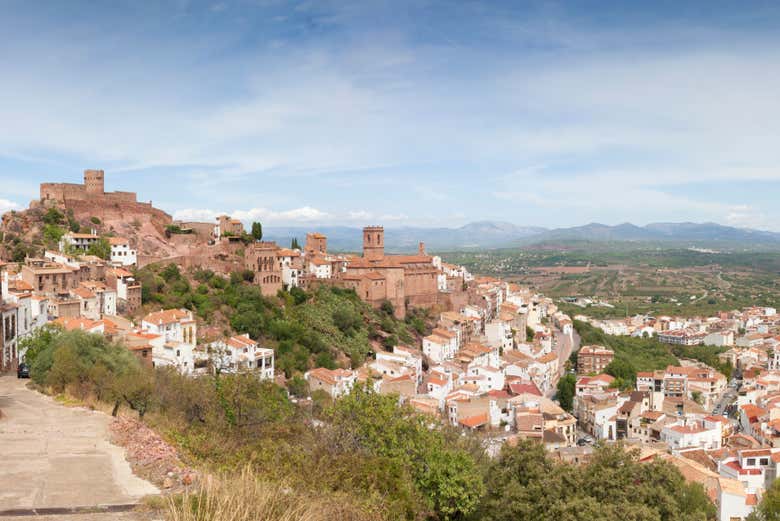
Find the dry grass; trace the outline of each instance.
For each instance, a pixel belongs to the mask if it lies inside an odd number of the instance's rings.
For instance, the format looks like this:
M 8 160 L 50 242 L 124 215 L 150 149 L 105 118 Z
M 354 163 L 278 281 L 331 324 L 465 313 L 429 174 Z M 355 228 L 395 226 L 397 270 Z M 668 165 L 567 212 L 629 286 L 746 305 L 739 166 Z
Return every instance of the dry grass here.
M 353 521 L 366 521 L 380 519 L 376 516 L 362 512 L 360 508 L 351 505 L 346 501 L 340 501 L 335 498 L 316 497 L 294 491 L 279 484 L 270 483 L 257 477 L 249 467 L 237 475 L 205 479 L 198 490 L 180 496 L 168 498 L 166 520 L 171 521 L 330 521 L 334 520 Z

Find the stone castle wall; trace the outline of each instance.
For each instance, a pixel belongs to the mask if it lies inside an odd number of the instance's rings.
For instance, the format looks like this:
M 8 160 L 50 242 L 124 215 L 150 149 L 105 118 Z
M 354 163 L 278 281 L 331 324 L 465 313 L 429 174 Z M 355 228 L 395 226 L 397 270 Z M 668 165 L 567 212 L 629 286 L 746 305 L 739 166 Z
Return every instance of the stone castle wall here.
M 136 193 L 119 191 L 106 193 L 88 192 L 85 185 L 68 183 L 42 183 L 40 186 L 40 201 L 45 204 L 49 203 L 66 204 L 71 201 L 103 201 L 109 203 L 137 203 L 137 198 Z

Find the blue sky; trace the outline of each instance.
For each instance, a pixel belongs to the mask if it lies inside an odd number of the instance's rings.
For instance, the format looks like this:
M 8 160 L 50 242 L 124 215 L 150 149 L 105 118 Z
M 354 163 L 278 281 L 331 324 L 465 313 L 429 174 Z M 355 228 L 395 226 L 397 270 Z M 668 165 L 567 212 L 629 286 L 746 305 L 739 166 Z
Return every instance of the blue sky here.
M 83 168 L 104 168 L 109 189 L 133 190 L 178 217 L 208 219 L 221 211 L 270 224 L 351 224 L 454 226 L 485 219 L 552 227 L 598 222 L 708 221 L 780 231 L 780 66 L 780 6 L 775 2 L 568 2 L 306 1 L 36 2 L 5 0 L 0 5 L 0 210 L 25 207 L 42 181 L 79 181 Z

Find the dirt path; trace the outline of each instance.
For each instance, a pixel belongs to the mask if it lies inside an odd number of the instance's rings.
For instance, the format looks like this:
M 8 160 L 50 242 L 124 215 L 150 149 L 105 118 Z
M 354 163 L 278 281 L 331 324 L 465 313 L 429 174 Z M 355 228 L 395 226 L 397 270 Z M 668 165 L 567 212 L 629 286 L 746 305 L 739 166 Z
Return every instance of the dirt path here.
M 142 497 L 159 493 L 158 489 L 151 484 L 133 475 L 122 448 L 112 445 L 108 440 L 109 417 L 103 413 L 60 405 L 51 398 L 25 388 L 26 381 L 4 375 L 0 379 L 0 409 L 3 415 L 0 419 L 0 518 L 3 511 L 53 508 L 92 507 L 106 505 L 135 505 Z M 83 514 L 60 515 L 64 519 L 75 519 Z M 105 514 L 114 519 L 122 519 L 119 514 Z

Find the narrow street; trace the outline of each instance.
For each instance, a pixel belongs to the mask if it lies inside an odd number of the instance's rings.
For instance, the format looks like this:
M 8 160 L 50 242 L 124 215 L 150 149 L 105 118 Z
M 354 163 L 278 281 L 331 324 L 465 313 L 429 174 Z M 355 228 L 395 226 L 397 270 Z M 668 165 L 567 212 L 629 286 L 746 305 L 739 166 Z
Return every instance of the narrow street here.
M 77 507 L 92 507 L 112 505 L 119 510 L 136 504 L 145 496 L 159 493 L 157 488 L 133 474 L 122 449 L 108 442 L 108 427 L 111 417 L 101 413 L 82 408 L 61 406 L 51 398 L 26 388 L 27 380 L 19 380 L 15 376 L 0 376 L 0 472 L 0 518 L 12 511 L 30 511 L 34 509 L 55 509 L 64 511 Z M 126 518 L 117 514 L 113 514 L 119 519 Z

